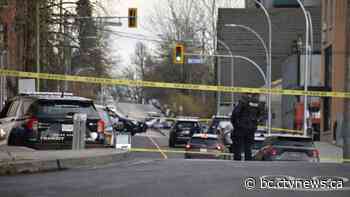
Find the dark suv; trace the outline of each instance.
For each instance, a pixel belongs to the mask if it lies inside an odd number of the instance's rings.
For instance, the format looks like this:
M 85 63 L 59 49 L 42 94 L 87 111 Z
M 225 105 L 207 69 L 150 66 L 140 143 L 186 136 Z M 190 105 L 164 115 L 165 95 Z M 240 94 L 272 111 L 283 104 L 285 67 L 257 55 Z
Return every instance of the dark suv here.
M 82 113 L 87 114 L 86 135 L 86 147 L 99 145 L 103 145 L 104 141 L 104 121 L 101 120 L 93 104 L 92 100 L 85 98 L 73 96 L 72 94 L 58 93 L 32 93 L 30 94 L 21 94 L 9 100 L 1 112 L 0 117 L 0 127 L 7 132 L 8 145 L 23 145 L 39 149 L 55 148 L 70 148 L 72 143 L 73 133 L 73 117 L 75 113 Z
M 190 118 L 178 118 L 175 123 L 173 127 L 170 132 L 169 141 L 169 147 L 174 147 L 178 144 L 187 144 L 188 140 L 192 137 L 193 134 L 198 133 L 201 131 L 201 127 L 198 119 Z

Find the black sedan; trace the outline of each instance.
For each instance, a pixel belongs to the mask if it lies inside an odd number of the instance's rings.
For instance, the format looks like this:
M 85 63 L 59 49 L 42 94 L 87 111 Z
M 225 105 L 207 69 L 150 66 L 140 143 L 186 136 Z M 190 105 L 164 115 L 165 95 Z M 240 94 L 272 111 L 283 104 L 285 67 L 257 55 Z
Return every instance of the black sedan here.
M 261 149 L 257 152 L 255 156 L 255 160 L 266 161 L 298 161 L 315 162 L 319 162 L 319 152 L 316 148 L 313 142 L 312 138 L 308 137 L 293 135 L 285 135 L 279 134 L 281 135 L 272 135 L 266 138 L 263 144 Z

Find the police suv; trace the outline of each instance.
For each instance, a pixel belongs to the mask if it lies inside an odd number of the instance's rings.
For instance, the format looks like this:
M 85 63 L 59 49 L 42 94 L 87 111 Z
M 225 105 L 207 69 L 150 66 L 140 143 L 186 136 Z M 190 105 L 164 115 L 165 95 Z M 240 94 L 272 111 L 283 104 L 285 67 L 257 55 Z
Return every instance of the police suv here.
M 170 132 L 169 139 L 169 147 L 174 147 L 179 144 L 187 144 L 187 143 L 194 133 L 200 132 L 201 128 L 199 121 L 199 119 L 195 117 L 178 117 L 175 122 Z

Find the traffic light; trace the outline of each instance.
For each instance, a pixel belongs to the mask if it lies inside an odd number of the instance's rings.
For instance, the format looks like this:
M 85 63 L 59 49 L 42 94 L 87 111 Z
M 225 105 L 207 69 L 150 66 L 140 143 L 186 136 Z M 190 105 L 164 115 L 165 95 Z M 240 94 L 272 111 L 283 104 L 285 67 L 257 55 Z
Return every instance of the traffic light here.
M 137 8 L 129 8 L 128 13 L 128 27 L 131 28 L 137 28 Z
M 174 47 L 173 60 L 174 64 L 184 64 L 184 46 L 181 44 L 176 44 L 175 49 Z

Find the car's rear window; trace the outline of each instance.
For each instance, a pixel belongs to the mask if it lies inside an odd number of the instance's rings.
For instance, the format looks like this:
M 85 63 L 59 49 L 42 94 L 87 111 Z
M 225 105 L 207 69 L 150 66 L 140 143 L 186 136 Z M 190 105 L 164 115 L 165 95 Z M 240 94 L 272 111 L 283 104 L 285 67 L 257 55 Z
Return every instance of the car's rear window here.
M 204 138 L 194 137 L 192 138 L 191 139 L 191 144 L 194 145 L 204 145 L 202 144 L 209 146 L 216 146 L 218 144 L 218 140 L 217 139 L 209 138 Z
M 65 100 L 39 100 L 38 102 L 34 103 L 31 107 L 30 111 L 34 113 L 38 116 L 45 117 L 64 117 L 68 115 L 71 115 L 75 113 L 80 113 L 87 114 L 89 118 L 98 118 L 98 115 L 95 108 L 94 107 L 92 102 L 79 101 Z
M 197 127 L 199 126 L 198 123 L 194 122 L 189 122 L 189 121 L 187 122 L 178 122 L 176 125 L 176 127 L 180 129 L 189 128 Z
M 282 146 L 291 146 L 308 147 L 314 147 L 314 143 L 313 143 L 312 139 L 308 138 L 293 138 L 287 137 L 289 138 L 280 137 L 279 138 L 275 138 L 277 139 L 273 141 L 273 145 Z

